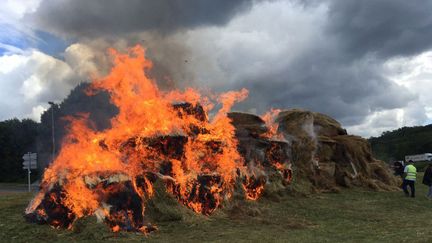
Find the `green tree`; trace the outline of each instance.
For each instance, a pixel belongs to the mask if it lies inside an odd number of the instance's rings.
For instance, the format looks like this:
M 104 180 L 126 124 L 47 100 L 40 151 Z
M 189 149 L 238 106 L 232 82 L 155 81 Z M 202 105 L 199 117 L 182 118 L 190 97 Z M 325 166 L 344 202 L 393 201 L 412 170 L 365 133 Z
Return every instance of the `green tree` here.
M 11 182 L 24 181 L 26 178 L 26 171 L 22 167 L 23 158 L 21 157 L 28 152 L 36 152 L 36 141 L 38 125 L 35 121 L 28 119 L 20 120 L 16 119 L 12 119 L 0 122 L 0 182 Z
M 384 132 L 378 137 L 371 137 L 369 140 L 375 157 L 385 161 L 390 162 L 394 160 L 404 160 L 405 155 L 420 154 L 425 153 L 432 152 L 432 124 L 425 126 L 407 127 L 403 127 L 396 130 Z

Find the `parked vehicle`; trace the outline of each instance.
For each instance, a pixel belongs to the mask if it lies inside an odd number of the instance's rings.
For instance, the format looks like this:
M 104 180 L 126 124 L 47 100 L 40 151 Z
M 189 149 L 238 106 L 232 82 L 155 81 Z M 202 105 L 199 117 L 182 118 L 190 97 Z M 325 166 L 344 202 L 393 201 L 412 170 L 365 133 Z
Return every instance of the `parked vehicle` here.
M 405 156 L 405 160 L 406 162 L 410 160 L 412 160 L 414 163 L 419 162 L 432 161 L 432 153 L 422 153 L 424 154 L 409 155 Z
M 405 162 L 407 162 L 411 159 L 414 163 L 414 165 L 417 169 L 417 171 L 424 171 L 428 164 L 432 163 L 432 153 L 426 153 L 422 154 L 410 155 L 405 156 Z

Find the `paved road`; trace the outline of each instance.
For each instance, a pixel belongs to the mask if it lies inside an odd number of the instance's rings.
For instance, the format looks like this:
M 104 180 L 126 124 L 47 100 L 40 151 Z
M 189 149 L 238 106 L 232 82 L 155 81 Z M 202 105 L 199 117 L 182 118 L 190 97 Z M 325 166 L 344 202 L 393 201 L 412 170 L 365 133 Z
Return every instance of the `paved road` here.
M 11 193 L 17 193 L 24 192 L 28 192 L 28 185 L 24 184 L 16 184 L 4 183 L 0 183 L 0 194 Z M 38 185 L 39 184 L 35 183 L 31 185 L 31 190 L 32 192 L 36 192 L 38 189 Z

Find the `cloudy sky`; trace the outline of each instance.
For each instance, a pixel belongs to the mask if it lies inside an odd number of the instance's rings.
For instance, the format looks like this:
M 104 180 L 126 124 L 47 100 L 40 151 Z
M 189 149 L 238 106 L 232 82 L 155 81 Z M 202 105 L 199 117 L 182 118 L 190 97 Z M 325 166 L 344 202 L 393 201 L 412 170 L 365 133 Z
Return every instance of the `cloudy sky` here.
M 236 107 L 241 110 L 261 113 L 270 108 L 303 108 L 327 114 L 337 119 L 351 133 L 367 137 L 404 126 L 432 124 L 432 43 L 432 1 L 428 0 L 224 0 L 46 0 L 1 0 L 0 8 L 0 120 L 29 117 L 38 120 L 40 115 L 48 106 L 47 101 L 60 102 L 78 83 L 90 80 L 89 75 L 102 75 L 110 65 L 105 51 L 110 46 L 123 50 L 136 44 L 144 45 L 155 65 L 152 75 L 164 86 L 184 87 L 189 86 L 220 91 L 245 87 L 250 90 L 249 100 Z

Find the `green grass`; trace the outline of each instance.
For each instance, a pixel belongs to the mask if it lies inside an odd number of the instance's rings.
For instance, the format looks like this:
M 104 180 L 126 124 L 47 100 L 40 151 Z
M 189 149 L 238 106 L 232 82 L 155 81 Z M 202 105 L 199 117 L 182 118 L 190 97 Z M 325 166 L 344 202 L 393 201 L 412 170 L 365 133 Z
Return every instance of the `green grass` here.
M 0 241 L 11 242 L 79 242 L 83 241 L 94 242 L 137 242 L 141 241 L 160 242 L 200 242 L 204 241 L 225 242 L 379 242 L 432 242 L 430 231 L 432 212 L 432 201 L 425 199 L 426 187 L 417 182 L 417 198 L 413 199 L 404 197 L 402 192 L 375 192 L 358 189 L 344 190 L 340 193 L 332 194 L 316 194 L 305 197 L 295 197 L 291 196 L 275 197 L 271 200 L 263 198 L 256 202 L 244 202 L 239 205 L 232 205 L 210 217 L 188 217 L 181 221 L 161 222 L 157 223 L 160 230 L 147 236 L 135 233 L 112 233 L 102 224 L 96 224 L 94 217 L 79 221 L 71 231 L 53 229 L 48 226 L 26 223 L 22 217 L 23 211 L 32 195 L 25 193 L 16 193 L 0 194 Z
M 420 162 L 415 162 L 414 165 L 417 169 L 417 171 L 423 171 L 423 172 L 425 171 L 427 167 L 431 162 L 426 161 L 422 161 Z

